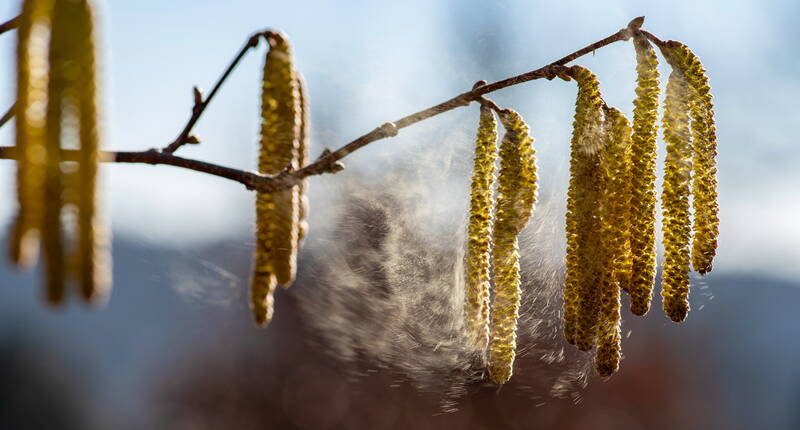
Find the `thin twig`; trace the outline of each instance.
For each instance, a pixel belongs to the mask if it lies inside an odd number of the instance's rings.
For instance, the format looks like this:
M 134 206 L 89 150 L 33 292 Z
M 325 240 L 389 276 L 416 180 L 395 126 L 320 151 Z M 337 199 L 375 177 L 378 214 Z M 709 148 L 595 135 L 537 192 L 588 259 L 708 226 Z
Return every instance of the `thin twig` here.
M 557 76 L 567 74 L 569 68 L 564 65 L 582 56 L 615 42 L 629 39 L 635 32 L 640 31 L 648 37 L 655 37 L 640 29 L 643 17 L 632 20 L 628 26 L 605 38 L 538 69 L 489 84 L 477 85 L 471 90 L 431 107 L 385 124 L 333 151 L 325 150 L 316 161 L 298 170 L 286 171 L 274 176 L 263 175 L 255 172 L 239 170 L 202 161 L 175 156 L 171 153 L 185 142 L 179 143 L 189 137 L 188 133 L 203 110 L 195 109 L 200 113 L 193 113 L 192 117 L 179 138 L 164 150 L 154 149 L 137 152 L 104 152 L 101 160 L 109 162 L 130 163 L 164 164 L 194 170 L 239 182 L 249 189 L 255 189 L 262 192 L 271 192 L 288 188 L 297 184 L 306 177 L 340 171 L 343 167 L 339 161 L 351 153 L 375 141 L 396 135 L 400 129 L 459 107 L 466 106 L 475 101 L 487 102 L 483 95 L 508 87 L 540 78 L 552 79 Z M 207 99 L 200 103 L 204 109 L 218 88 L 239 60 L 250 47 L 253 38 L 267 33 L 258 33 L 250 39 L 212 91 Z M 15 147 L 0 147 L 0 159 L 15 159 Z M 76 157 L 75 151 L 64 150 L 65 159 L 69 160 Z
M 665 47 L 668 43 L 660 39 L 651 33 L 645 30 L 639 30 L 639 34 L 640 33 L 657 46 L 661 48 Z
M 250 37 L 220 77 L 211 91 L 204 100 L 197 86 L 193 88 L 194 101 L 194 105 L 192 109 L 192 114 L 178 137 L 162 151 L 172 154 L 183 145 L 189 143 L 199 143 L 198 138 L 192 138 L 190 135 L 192 129 L 214 97 L 220 88 L 241 60 L 250 49 L 256 47 L 260 38 L 264 36 L 268 32 L 264 31 L 254 34 Z
M 19 24 L 19 16 L 17 16 L 1 24 L 0 25 L 0 34 L 2 34 L 6 32 L 17 28 Z
M 13 118 L 16 112 L 16 102 L 9 107 L 9 108 L 4 115 L 0 119 L 0 127 L 1 127 L 7 123 L 7 122 Z

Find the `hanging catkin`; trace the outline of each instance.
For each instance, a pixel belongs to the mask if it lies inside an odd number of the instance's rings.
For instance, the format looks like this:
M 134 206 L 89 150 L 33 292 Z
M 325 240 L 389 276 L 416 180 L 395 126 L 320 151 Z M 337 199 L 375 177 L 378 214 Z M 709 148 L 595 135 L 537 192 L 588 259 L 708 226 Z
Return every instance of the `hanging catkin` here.
M 278 33 L 274 33 L 269 37 L 270 49 L 265 63 L 264 96 L 268 109 L 262 109 L 262 142 L 259 164 L 260 172 L 275 175 L 288 167 L 296 170 L 298 166 L 301 123 L 301 113 L 300 98 L 294 67 L 291 47 L 285 35 Z M 271 227 L 271 254 L 272 268 L 279 285 L 289 286 L 295 278 L 298 237 L 299 199 L 299 187 L 295 186 L 289 189 L 278 191 L 271 194 L 272 205 L 269 220 Z
M 299 203 L 298 186 L 271 193 L 257 192 L 256 209 L 256 242 L 254 272 L 251 290 L 251 303 L 256 323 L 262 326 L 268 323 L 272 313 L 272 295 L 277 284 L 289 285 L 294 278 L 298 227 Z M 298 83 L 293 69 L 291 49 L 285 36 L 278 33 L 270 33 L 267 37 L 270 43 L 270 49 L 266 57 L 263 77 L 261 137 L 259 155 L 259 171 L 264 174 L 276 175 L 288 167 L 297 168 L 301 120 L 301 110 Z
M 717 152 L 716 129 L 714 119 L 714 108 L 706 71 L 696 55 L 687 47 L 679 42 L 669 41 L 668 46 L 673 59 L 679 66 L 691 89 L 691 126 L 693 142 L 693 176 L 692 181 L 694 232 L 692 248 L 692 263 L 695 271 L 704 274 L 711 271 L 716 250 L 719 225 L 719 208 L 717 199 L 716 158 Z
M 507 109 L 502 112 L 500 119 L 505 129 L 505 133 L 500 146 L 500 169 L 498 177 L 498 195 L 496 204 L 493 237 L 493 262 L 495 293 L 491 315 L 491 339 L 489 355 L 489 375 L 495 383 L 502 384 L 508 381 L 511 376 L 515 354 L 517 321 L 521 295 L 520 284 L 518 242 L 518 235 L 532 215 L 537 197 L 537 173 L 535 153 L 527 124 L 517 112 Z
M 309 104 L 306 84 L 304 78 L 299 72 L 295 71 L 297 81 L 300 100 L 301 120 L 300 134 L 298 152 L 298 168 L 305 167 L 309 161 L 310 131 L 310 125 Z M 298 186 L 299 203 L 298 216 L 299 221 L 297 234 L 298 240 L 296 247 L 298 251 L 307 235 L 309 226 L 307 221 L 309 210 L 309 203 L 307 193 L 309 180 L 305 177 Z
M 108 247 L 109 235 L 98 213 L 97 190 L 97 182 L 99 162 L 99 143 L 97 119 L 97 99 L 96 68 L 93 14 L 90 3 L 85 0 L 74 1 L 75 11 L 72 30 L 76 44 L 75 61 L 77 74 L 76 79 L 77 101 L 79 113 L 79 135 L 80 145 L 76 186 L 78 217 L 78 233 L 77 272 L 82 296 L 86 301 L 95 302 L 103 298 L 111 287 L 110 254 Z
M 602 251 L 602 277 L 600 287 L 600 313 L 597 328 L 597 347 L 595 359 L 595 365 L 598 375 L 605 377 L 609 376 L 619 368 L 621 345 L 620 320 L 620 284 L 628 279 L 630 255 L 628 227 L 629 223 L 631 130 L 627 118 L 618 109 L 608 107 L 605 111 L 606 125 L 606 142 L 601 160 L 605 186 L 602 192 L 600 232 Z
M 596 77 L 590 70 L 580 66 L 574 66 L 569 70 L 578 85 L 578 93 L 571 145 L 570 175 L 566 219 L 567 245 L 564 302 L 564 328 L 566 340 L 585 352 L 595 345 L 599 302 L 598 288 L 602 267 L 599 256 L 600 244 L 599 235 L 595 234 L 596 220 L 602 183 L 599 150 L 603 143 L 602 110 L 603 104 Z
M 23 3 L 23 9 L 19 18 L 17 56 L 16 146 L 17 152 L 17 182 L 18 214 L 12 230 L 9 254 L 12 262 L 20 266 L 27 266 L 35 263 L 38 253 L 40 232 L 43 214 L 43 200 L 46 159 L 45 153 L 48 79 L 48 62 L 47 45 L 49 36 L 48 31 L 53 4 L 53 0 L 28 0 Z
M 79 54 L 73 27 L 76 16 L 74 5 L 66 1 L 56 1 L 53 9 L 49 58 L 49 81 L 47 98 L 46 138 L 44 194 L 42 193 L 44 213 L 42 221 L 42 246 L 44 250 L 46 297 L 51 304 L 57 304 L 63 301 L 65 277 L 67 271 L 62 233 L 61 212 L 64 202 L 64 180 L 62 172 L 61 143 L 62 134 L 69 130 L 62 130 L 65 113 L 74 115 L 74 105 L 78 96 L 74 83 L 77 76 L 75 57 Z
M 656 195 L 655 189 L 656 161 L 657 113 L 659 90 L 658 62 L 655 51 L 645 38 L 637 35 L 634 39 L 637 61 L 637 80 L 636 97 L 634 101 L 632 163 L 631 185 L 632 189 L 631 210 L 631 238 L 632 270 L 630 284 L 623 284 L 630 296 L 631 312 L 636 315 L 644 315 L 649 311 L 656 270 L 655 227 Z
M 692 171 L 692 153 L 689 120 L 690 105 L 689 101 L 690 91 L 684 75 L 678 70 L 673 70 L 668 81 L 666 93 L 663 123 L 666 152 L 662 198 L 663 220 L 663 242 L 665 250 L 665 256 L 662 277 L 662 300 L 665 313 L 676 323 L 684 320 L 689 310 L 688 296 L 689 290 L 689 278 L 691 223 L 689 209 L 690 182 Z
M 493 191 L 495 164 L 497 153 L 497 124 L 492 110 L 488 105 L 482 104 L 480 110 L 480 117 L 476 140 L 470 200 L 470 214 L 468 230 L 468 243 L 466 257 L 466 273 L 467 277 L 465 309 L 467 327 L 474 345 L 479 350 L 484 351 L 489 343 L 490 265 Z

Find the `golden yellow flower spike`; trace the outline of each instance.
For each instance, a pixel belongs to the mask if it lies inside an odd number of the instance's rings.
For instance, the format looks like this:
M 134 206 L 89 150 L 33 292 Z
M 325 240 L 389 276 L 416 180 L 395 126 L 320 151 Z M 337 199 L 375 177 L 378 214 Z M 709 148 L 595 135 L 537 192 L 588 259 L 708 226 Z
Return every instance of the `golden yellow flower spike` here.
M 71 130 L 62 130 L 62 124 L 65 115 L 70 115 L 72 110 L 64 108 L 74 104 L 78 95 L 74 84 L 79 72 L 78 65 L 74 60 L 80 53 L 76 41 L 76 34 L 73 30 L 74 21 L 76 17 L 75 8 L 72 2 L 56 1 L 52 13 L 51 35 L 49 55 L 49 80 L 47 100 L 45 171 L 43 201 L 44 213 L 42 223 L 42 246 L 44 250 L 46 296 L 51 305 L 63 302 L 65 277 L 67 270 L 62 236 L 61 213 L 65 196 L 64 177 L 62 173 L 61 141 L 62 134 Z
M 663 221 L 663 242 L 665 250 L 665 257 L 662 278 L 662 300 L 665 313 L 676 323 L 684 320 L 689 310 L 688 296 L 689 290 L 689 277 L 691 225 L 689 210 L 690 181 L 692 172 L 692 159 L 691 136 L 689 128 L 690 90 L 683 74 L 678 70 L 672 70 L 667 85 L 663 123 L 667 154 L 666 156 L 662 197 Z
M 632 259 L 631 278 L 630 284 L 623 285 L 630 296 L 631 312 L 636 315 L 644 315 L 649 311 L 656 270 L 655 227 L 656 195 L 655 189 L 656 163 L 657 112 L 659 92 L 659 84 L 658 61 L 654 50 L 648 41 L 641 36 L 634 36 L 634 42 L 637 58 L 637 80 L 636 97 L 634 101 L 632 164 L 631 184 L 632 188 L 631 213 L 631 235 L 630 239 Z
M 598 287 L 602 268 L 599 257 L 600 245 L 599 236 L 594 232 L 602 182 L 599 151 L 602 146 L 604 135 L 602 128 L 602 100 L 597 79 L 591 71 L 581 66 L 574 66 L 570 68 L 571 77 L 578 83 L 578 93 L 571 145 L 570 178 L 566 218 L 567 245 L 564 302 L 564 333 L 567 341 L 586 351 L 593 347 L 596 339 L 596 326 L 599 309 Z
M 276 278 L 271 271 L 270 251 L 266 246 L 266 242 L 258 231 L 255 247 L 255 253 L 254 272 L 251 287 L 251 306 L 255 322 L 259 327 L 264 327 L 271 321 L 273 313 L 273 294 L 276 288 L 277 284 Z
M 595 359 L 595 365 L 598 375 L 605 377 L 609 376 L 619 368 L 621 348 L 620 317 L 620 284 L 629 279 L 629 265 L 630 257 L 628 228 L 629 222 L 631 129 L 627 119 L 622 112 L 614 108 L 606 108 L 606 142 L 601 160 L 605 186 L 602 192 L 600 232 L 602 251 L 602 278 L 600 286 L 600 313 L 597 328 L 597 347 Z
M 497 155 L 497 125 L 492 109 L 487 105 L 481 104 L 479 126 L 477 131 L 470 201 L 470 214 L 468 230 L 468 244 L 466 258 L 466 273 L 467 277 L 465 309 L 467 329 L 476 348 L 482 351 L 486 349 L 489 341 L 490 277 L 490 264 L 493 194 L 495 163 Z
M 48 31 L 53 4 L 53 0 L 26 0 L 23 5 L 23 10 L 19 18 L 17 58 L 16 148 L 18 153 L 17 174 L 18 214 L 12 229 L 9 255 L 11 261 L 19 266 L 28 266 L 34 263 L 37 258 L 40 232 L 43 214 L 43 203 L 44 181 L 46 166 L 45 148 L 46 130 L 48 71 L 47 45 L 49 36 Z
M 270 46 L 264 69 L 264 87 L 262 97 L 262 136 L 259 169 L 261 173 L 277 174 L 288 167 L 294 169 L 298 167 L 301 120 L 301 111 L 299 90 L 294 68 L 291 48 L 285 35 L 273 32 L 268 38 Z M 270 225 L 270 249 L 273 272 L 279 285 L 289 286 L 295 278 L 298 236 L 299 198 L 297 186 L 288 189 L 272 193 L 268 221 Z
M 515 355 L 517 321 L 521 295 L 520 286 L 518 243 L 518 235 L 532 215 L 537 197 L 537 171 L 533 140 L 530 136 L 528 126 L 517 112 L 507 109 L 502 112 L 500 119 L 506 131 L 500 146 L 500 169 L 498 179 L 498 196 L 496 204 L 493 243 L 495 295 L 492 306 L 491 339 L 489 354 L 489 375 L 496 384 L 504 384 L 511 377 Z
M 251 303 L 257 325 L 267 325 L 272 312 L 272 293 L 276 284 L 288 285 L 294 280 L 298 239 L 299 193 L 297 185 L 290 189 L 269 193 L 257 193 L 256 208 L 256 242 L 254 273 L 251 289 Z M 275 176 L 286 168 L 298 168 L 299 144 L 301 129 L 301 109 L 298 83 L 293 69 L 291 49 L 284 35 L 272 32 L 268 36 L 270 47 L 264 66 L 262 102 L 262 121 L 259 157 L 259 172 Z
M 93 15 L 90 3 L 85 0 L 74 2 L 75 11 L 72 29 L 75 39 L 77 56 L 74 60 L 78 71 L 75 84 L 78 96 L 78 103 L 80 132 L 79 136 L 80 144 L 76 187 L 78 214 L 78 237 L 77 272 L 83 298 L 88 301 L 95 302 L 105 297 L 111 286 L 110 252 L 108 248 L 109 235 L 98 213 L 97 196 L 97 181 L 99 162 L 99 143 L 97 119 L 97 98 L 96 69 Z
M 298 168 L 305 167 L 309 162 L 310 128 L 309 105 L 306 84 L 301 74 L 296 71 L 300 101 L 301 117 L 301 123 L 298 153 Z M 298 189 L 299 199 L 299 209 L 298 217 L 299 221 L 298 230 L 298 242 L 297 247 L 298 251 L 304 240 L 307 235 L 309 226 L 307 221 L 309 210 L 309 203 L 307 195 L 308 184 L 309 180 L 306 178 L 300 182 Z
M 717 147 L 713 100 L 705 70 L 698 58 L 689 48 L 679 42 L 669 41 L 667 45 L 680 67 L 691 89 L 691 125 L 694 151 L 693 158 L 693 175 L 692 182 L 694 230 L 692 252 L 692 263 L 695 271 L 704 274 L 712 270 L 713 259 L 716 253 L 719 224 L 717 193 L 716 164 Z

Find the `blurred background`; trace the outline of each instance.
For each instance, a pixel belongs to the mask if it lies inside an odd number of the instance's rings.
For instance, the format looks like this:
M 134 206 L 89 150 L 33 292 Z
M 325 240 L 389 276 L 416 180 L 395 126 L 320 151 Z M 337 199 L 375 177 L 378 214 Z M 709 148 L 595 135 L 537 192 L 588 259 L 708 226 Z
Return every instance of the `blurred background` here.
M 348 168 L 337 175 L 311 178 L 311 233 L 300 256 L 300 272 L 295 290 L 278 291 L 275 321 L 264 331 L 251 325 L 247 297 L 252 245 L 253 194 L 234 182 L 166 166 L 106 165 L 103 170 L 105 200 L 114 231 L 114 291 L 106 307 L 92 311 L 74 301 L 54 311 L 42 304 L 38 272 L 19 273 L 0 264 L 0 428 L 126 429 L 143 428 L 215 429 L 220 428 L 638 428 L 800 429 L 800 354 L 798 304 L 800 300 L 800 228 L 797 224 L 800 153 L 792 128 L 800 124 L 798 58 L 800 3 L 789 1 L 570 2 L 488 1 L 331 2 L 145 1 L 98 3 L 102 54 L 105 148 L 132 151 L 167 145 L 179 132 L 190 113 L 192 85 L 208 89 L 251 33 L 264 28 L 281 29 L 292 39 L 298 66 L 308 81 L 312 114 L 312 157 L 326 147 L 337 147 L 379 125 L 440 102 L 471 87 L 479 79 L 493 81 L 537 68 L 616 31 L 636 16 L 646 15 L 645 28 L 662 38 L 684 41 L 704 61 L 714 90 L 718 129 L 721 235 L 714 273 L 693 281 L 692 312 L 684 324 L 673 325 L 661 312 L 658 294 L 647 318 L 624 317 L 624 359 L 620 372 L 605 382 L 589 372 L 586 388 L 576 387 L 561 399 L 513 382 L 504 388 L 470 387 L 461 395 L 424 392 L 397 372 L 369 369 L 353 372 L 317 343 L 302 298 L 327 287 L 328 279 L 313 270 L 341 245 L 342 217 L 349 209 L 345 196 L 361 184 L 383 184 L 391 171 L 395 187 L 424 184 L 424 192 L 392 195 L 399 205 L 416 207 L 432 231 L 462 231 L 477 107 L 459 109 L 401 131 L 397 137 L 373 144 L 343 160 Z M 575 84 L 556 80 L 526 83 L 491 95 L 499 104 L 515 108 L 529 121 L 536 141 L 544 200 L 553 202 L 544 214 L 556 230 L 563 217 Z M 263 44 L 244 59 L 195 129 L 203 144 L 180 149 L 182 155 L 246 169 L 255 168 L 261 69 L 265 50 Z M 616 43 L 577 61 L 598 74 L 606 101 L 630 114 L 635 84 L 635 57 L 630 43 Z M 14 32 L 0 35 L 0 111 L 14 102 Z M 14 213 L 14 164 L 4 160 L 0 166 L 0 218 L 6 225 Z M 0 22 L 18 14 L 19 0 L 0 2 Z M 0 128 L 0 145 L 13 145 L 13 126 Z M 457 249 L 463 237 L 442 244 Z M 563 242 L 548 251 L 563 256 Z

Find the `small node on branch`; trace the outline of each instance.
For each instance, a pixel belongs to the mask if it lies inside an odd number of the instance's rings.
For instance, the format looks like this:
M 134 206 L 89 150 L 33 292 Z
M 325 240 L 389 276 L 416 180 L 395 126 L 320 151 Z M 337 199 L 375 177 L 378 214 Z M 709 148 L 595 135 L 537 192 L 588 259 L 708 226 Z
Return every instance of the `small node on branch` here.
M 480 87 L 485 86 L 487 83 L 488 82 L 484 80 L 480 80 L 476 82 L 475 83 L 472 88 L 473 91 L 479 88 Z
M 641 16 L 636 18 L 635 18 L 629 22 L 625 30 L 627 30 L 623 34 L 623 40 L 629 40 L 633 36 L 639 33 L 644 22 L 645 16 Z
M 249 38 L 247 43 L 246 46 L 248 48 L 254 48 L 258 46 L 259 40 L 261 37 L 265 35 L 266 31 L 264 31 L 256 33 Z
M 201 142 L 199 138 L 195 135 L 190 135 L 185 139 L 184 143 L 189 144 L 198 144 Z
M 640 30 L 644 22 L 645 18 L 644 16 L 640 16 L 631 20 L 628 25 L 627 28 L 631 30 Z
M 343 163 L 337 161 L 331 164 L 331 172 L 333 173 L 337 173 L 343 170 L 344 170 L 345 166 Z
M 398 133 L 398 129 L 396 125 L 392 122 L 387 122 L 377 128 L 376 131 L 380 133 L 386 137 L 395 137 Z
M 324 163 L 320 171 L 322 173 L 337 173 L 345 169 L 345 167 L 343 163 L 336 161 L 331 161 Z M 314 164 L 318 163 L 334 153 L 328 148 L 324 148 L 320 155 L 316 160 Z M 379 128 L 375 130 L 380 130 L 380 126 Z
M 198 109 L 201 104 L 203 103 L 203 99 L 202 92 L 197 86 L 193 86 L 193 95 L 194 109 Z

